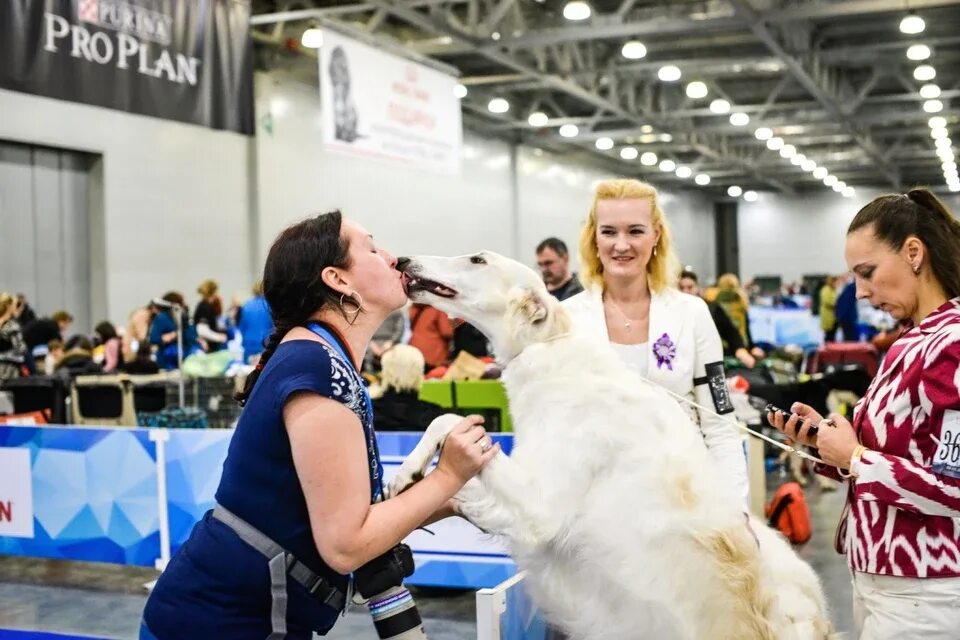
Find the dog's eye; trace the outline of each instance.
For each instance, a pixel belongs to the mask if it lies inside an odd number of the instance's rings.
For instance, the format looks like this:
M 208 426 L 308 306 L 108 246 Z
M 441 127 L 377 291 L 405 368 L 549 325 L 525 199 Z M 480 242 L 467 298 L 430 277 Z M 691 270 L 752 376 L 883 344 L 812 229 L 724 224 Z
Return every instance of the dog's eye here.
M 472 264 L 486 264 L 486 260 L 481 256 L 477 255 L 478 256 L 471 256 L 470 260 Z

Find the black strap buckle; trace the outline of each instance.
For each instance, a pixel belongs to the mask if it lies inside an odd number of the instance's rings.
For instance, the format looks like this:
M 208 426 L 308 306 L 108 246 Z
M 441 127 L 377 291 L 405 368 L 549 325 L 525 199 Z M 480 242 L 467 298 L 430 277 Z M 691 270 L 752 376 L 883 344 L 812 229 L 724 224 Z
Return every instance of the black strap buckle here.
M 338 611 L 342 609 L 346 601 L 345 595 L 339 589 L 332 585 L 322 576 L 315 573 L 297 560 L 292 554 L 286 553 L 286 568 L 288 573 L 304 587 L 310 596 L 318 599 L 325 604 Z

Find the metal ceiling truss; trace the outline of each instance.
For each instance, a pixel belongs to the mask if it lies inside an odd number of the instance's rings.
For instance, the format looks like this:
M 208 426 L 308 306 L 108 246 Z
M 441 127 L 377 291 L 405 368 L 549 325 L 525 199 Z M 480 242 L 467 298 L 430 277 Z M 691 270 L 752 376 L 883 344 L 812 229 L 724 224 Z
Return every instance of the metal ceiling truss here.
M 337 20 L 418 56 L 426 56 L 459 69 L 470 94 L 462 101 L 468 126 L 515 141 L 587 158 L 611 170 L 692 186 L 692 182 L 635 161 L 621 161 L 616 149 L 628 144 L 712 176 L 712 189 L 735 183 L 747 188 L 771 188 L 787 192 L 815 187 L 819 182 L 769 149 L 752 134 L 757 127 L 766 127 L 848 184 L 901 187 L 923 181 L 943 186 L 919 87 L 904 53 L 911 44 L 922 43 L 932 48 L 944 117 L 956 130 L 960 113 L 960 0 L 910 0 L 909 8 L 929 17 L 927 33 L 907 37 L 895 28 L 906 9 L 903 0 L 690 0 L 591 0 L 595 12 L 587 24 L 570 23 L 559 15 L 565 0 L 363 0 L 348 4 L 326 0 L 279 3 L 274 0 L 254 0 L 264 11 L 251 19 L 252 26 L 277 24 L 269 31 L 253 31 L 257 42 L 283 47 L 285 22 L 293 35 L 309 20 Z M 736 126 L 708 107 L 714 98 L 724 98 L 750 118 L 749 126 Z M 644 60 L 626 60 L 619 51 L 627 39 L 642 39 L 651 55 Z M 707 99 L 688 98 L 682 87 L 691 80 L 702 80 L 710 90 Z M 489 114 L 485 104 L 492 97 L 507 97 L 512 107 L 507 115 Z M 656 73 L 668 63 L 683 70 L 683 82 L 662 82 Z M 536 109 L 548 113 L 547 127 L 529 126 L 527 116 Z M 574 138 L 560 138 L 557 126 L 576 123 L 580 133 Z M 593 143 L 603 136 L 615 140 L 614 150 L 600 152 Z

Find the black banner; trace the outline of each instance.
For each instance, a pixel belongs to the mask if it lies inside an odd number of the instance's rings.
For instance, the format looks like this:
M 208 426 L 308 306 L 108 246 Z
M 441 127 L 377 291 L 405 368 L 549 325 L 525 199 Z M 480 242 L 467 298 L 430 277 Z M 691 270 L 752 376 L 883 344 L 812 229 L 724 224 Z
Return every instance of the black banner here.
M 0 0 L 0 87 L 23 92 L 244 133 L 253 134 L 252 51 L 248 29 L 250 0 Z

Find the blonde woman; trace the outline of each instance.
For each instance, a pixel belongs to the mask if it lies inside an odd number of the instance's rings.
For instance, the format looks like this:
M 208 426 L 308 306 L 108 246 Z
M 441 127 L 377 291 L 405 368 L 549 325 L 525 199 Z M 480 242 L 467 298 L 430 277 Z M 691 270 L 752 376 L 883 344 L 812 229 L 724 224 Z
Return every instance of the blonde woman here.
M 629 368 L 649 380 L 712 411 L 702 412 L 683 403 L 700 428 L 706 444 L 721 470 L 746 501 L 748 490 L 746 463 L 739 430 L 715 414 L 732 414 L 733 408 L 726 390 L 721 341 L 705 302 L 700 298 L 679 292 L 675 287 L 679 265 L 673 253 L 670 232 L 654 187 L 636 180 L 608 180 L 597 185 L 593 205 L 580 237 L 581 280 L 586 290 L 564 302 L 573 320 L 574 330 L 606 339 Z
M 20 376 L 26 353 L 26 347 L 21 328 L 16 318 L 20 310 L 19 302 L 17 298 L 5 292 L 0 292 L 0 382 Z
M 438 405 L 418 399 L 424 376 L 424 357 L 417 348 L 403 344 L 394 346 L 385 352 L 381 358 L 383 394 L 373 401 L 374 413 L 374 425 L 377 431 L 424 431 L 433 420 L 449 411 Z

